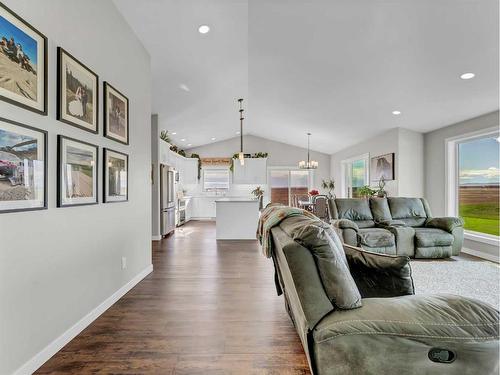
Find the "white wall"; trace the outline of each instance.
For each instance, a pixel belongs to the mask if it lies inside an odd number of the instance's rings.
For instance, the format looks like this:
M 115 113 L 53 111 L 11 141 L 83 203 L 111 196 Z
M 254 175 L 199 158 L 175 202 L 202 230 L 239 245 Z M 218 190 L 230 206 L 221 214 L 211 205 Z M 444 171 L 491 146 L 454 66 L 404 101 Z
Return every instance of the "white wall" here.
M 152 197 L 151 202 L 152 228 L 152 237 L 155 241 L 161 239 L 160 232 L 160 191 L 159 184 L 160 186 L 159 165 L 159 135 L 160 133 L 158 125 L 158 114 L 151 115 L 151 152 L 152 174 L 153 182 L 151 186 Z
M 48 116 L 42 116 L 0 101 L 0 116 L 48 131 L 48 188 L 49 210 L 0 214 L 0 374 L 11 374 L 128 282 L 151 265 L 151 214 L 150 157 L 151 91 L 149 56 L 110 0 L 53 0 L 49 1 L 29 0 L 1 0 L 48 37 L 48 67 L 49 99 Z M 66 208 L 56 208 L 56 134 L 61 134 L 99 145 L 101 161 L 103 145 L 129 154 L 129 202 Z M 96 72 L 100 77 L 99 136 L 56 121 L 56 46 L 62 46 Z M 106 80 L 130 98 L 130 146 L 125 146 L 102 137 L 102 80 Z M 99 164 L 99 201 L 102 202 L 102 166 Z M 121 256 L 127 257 L 127 269 L 121 270 Z
M 268 160 L 268 167 L 281 166 L 285 166 L 290 167 L 297 166 L 299 161 L 307 159 L 307 149 L 286 144 L 251 135 L 244 135 L 244 152 L 248 153 L 265 152 L 269 153 Z M 229 157 L 240 151 L 240 138 L 236 137 L 224 141 L 216 142 L 206 145 L 189 149 L 187 153 L 197 153 L 202 157 Z M 319 165 L 318 169 L 314 171 L 314 179 L 313 183 L 314 187 L 319 189 L 321 184 L 322 179 L 329 178 L 330 174 L 330 156 L 323 153 L 311 151 L 311 159 L 318 161 Z
M 396 159 L 398 174 L 398 195 L 409 197 L 424 197 L 424 137 L 422 133 L 417 132 L 402 128 L 399 128 L 398 147 L 398 155 Z
M 445 127 L 425 134 L 425 194 L 431 207 L 434 216 L 441 216 L 445 215 L 446 189 L 445 177 L 446 163 L 445 159 L 446 145 L 445 140 L 452 137 L 497 126 L 499 126 L 499 111 L 488 114 Z M 475 241 L 466 240 L 464 246 L 467 248 L 498 258 L 499 254 L 499 250 L 497 246 L 490 245 Z

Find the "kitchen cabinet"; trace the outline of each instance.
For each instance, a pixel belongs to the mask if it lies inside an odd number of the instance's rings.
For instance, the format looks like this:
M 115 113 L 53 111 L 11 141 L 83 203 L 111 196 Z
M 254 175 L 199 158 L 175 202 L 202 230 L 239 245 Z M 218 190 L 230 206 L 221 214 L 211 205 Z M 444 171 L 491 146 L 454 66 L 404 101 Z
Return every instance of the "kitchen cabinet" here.
M 184 160 L 183 169 L 183 174 L 181 175 L 182 179 L 181 180 L 184 185 L 191 184 L 197 184 L 198 182 L 198 159 L 191 158 L 187 158 Z
M 186 222 L 190 221 L 193 216 L 193 198 L 191 197 L 185 197 L 185 220 Z
M 267 158 L 245 158 L 245 163 L 242 167 L 238 160 L 234 160 L 233 177 L 233 184 L 267 184 Z
M 211 219 L 216 217 L 216 205 L 215 201 L 219 198 L 217 197 L 191 197 L 192 205 L 191 212 L 192 218 L 207 219 Z

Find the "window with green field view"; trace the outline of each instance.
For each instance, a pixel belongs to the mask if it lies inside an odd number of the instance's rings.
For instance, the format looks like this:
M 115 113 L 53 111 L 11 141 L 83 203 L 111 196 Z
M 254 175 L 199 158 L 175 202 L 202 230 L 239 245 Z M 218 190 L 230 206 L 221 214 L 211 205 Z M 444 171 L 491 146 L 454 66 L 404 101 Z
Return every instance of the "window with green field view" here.
M 464 220 L 466 230 L 499 236 L 499 195 L 500 175 L 499 158 L 500 146 L 497 134 L 458 143 L 458 162 L 459 174 L 458 195 L 458 213 Z

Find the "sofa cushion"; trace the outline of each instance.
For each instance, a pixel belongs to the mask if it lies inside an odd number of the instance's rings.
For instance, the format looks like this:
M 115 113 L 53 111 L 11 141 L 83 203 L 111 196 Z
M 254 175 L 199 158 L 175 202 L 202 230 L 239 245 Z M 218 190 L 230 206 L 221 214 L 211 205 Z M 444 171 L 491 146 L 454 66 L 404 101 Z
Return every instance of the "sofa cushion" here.
M 387 198 L 371 197 L 370 200 L 370 205 L 373 218 L 376 222 L 392 220 L 392 218 L 388 203 Z
M 373 216 L 370 209 L 369 200 L 365 199 L 339 198 L 335 199 L 335 203 L 339 219 L 347 219 L 355 222 L 361 228 L 366 227 L 370 227 L 374 226 Z
M 451 246 L 454 240 L 453 235 L 443 230 L 435 228 L 415 228 L 415 243 L 417 247 L 432 247 L 447 246 Z
M 388 202 L 392 218 L 398 220 L 405 222 L 405 224 L 409 226 L 416 227 L 423 226 L 427 219 L 427 214 L 423 203 L 421 199 L 417 198 L 389 197 Z
M 373 248 L 388 247 L 395 245 L 395 239 L 393 234 L 389 231 L 385 229 L 381 228 L 364 228 L 358 230 L 358 237 L 360 244 Z

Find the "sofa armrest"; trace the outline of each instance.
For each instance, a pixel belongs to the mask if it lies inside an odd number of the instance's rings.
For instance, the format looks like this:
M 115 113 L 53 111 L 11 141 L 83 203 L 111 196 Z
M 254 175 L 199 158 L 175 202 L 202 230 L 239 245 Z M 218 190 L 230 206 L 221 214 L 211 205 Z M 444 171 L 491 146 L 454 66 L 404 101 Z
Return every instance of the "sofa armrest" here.
M 376 222 L 376 225 L 382 227 L 387 227 L 391 226 L 396 227 L 406 226 L 406 225 L 403 221 L 397 220 L 382 220 Z
M 349 265 L 351 274 L 363 298 L 382 297 L 393 297 L 414 294 L 414 286 L 411 274 L 410 259 L 406 256 L 396 256 L 374 253 L 355 247 L 344 244 L 344 249 Z
M 350 220 L 346 219 L 335 219 L 330 221 L 330 224 L 335 227 L 341 229 L 352 229 L 356 231 L 359 229 L 358 225 L 354 222 Z
M 429 227 L 441 229 L 450 233 L 452 233 L 453 230 L 458 227 L 463 227 L 464 223 L 463 219 L 462 219 L 458 217 L 437 217 L 435 218 L 430 218 L 426 223 L 426 227 Z

